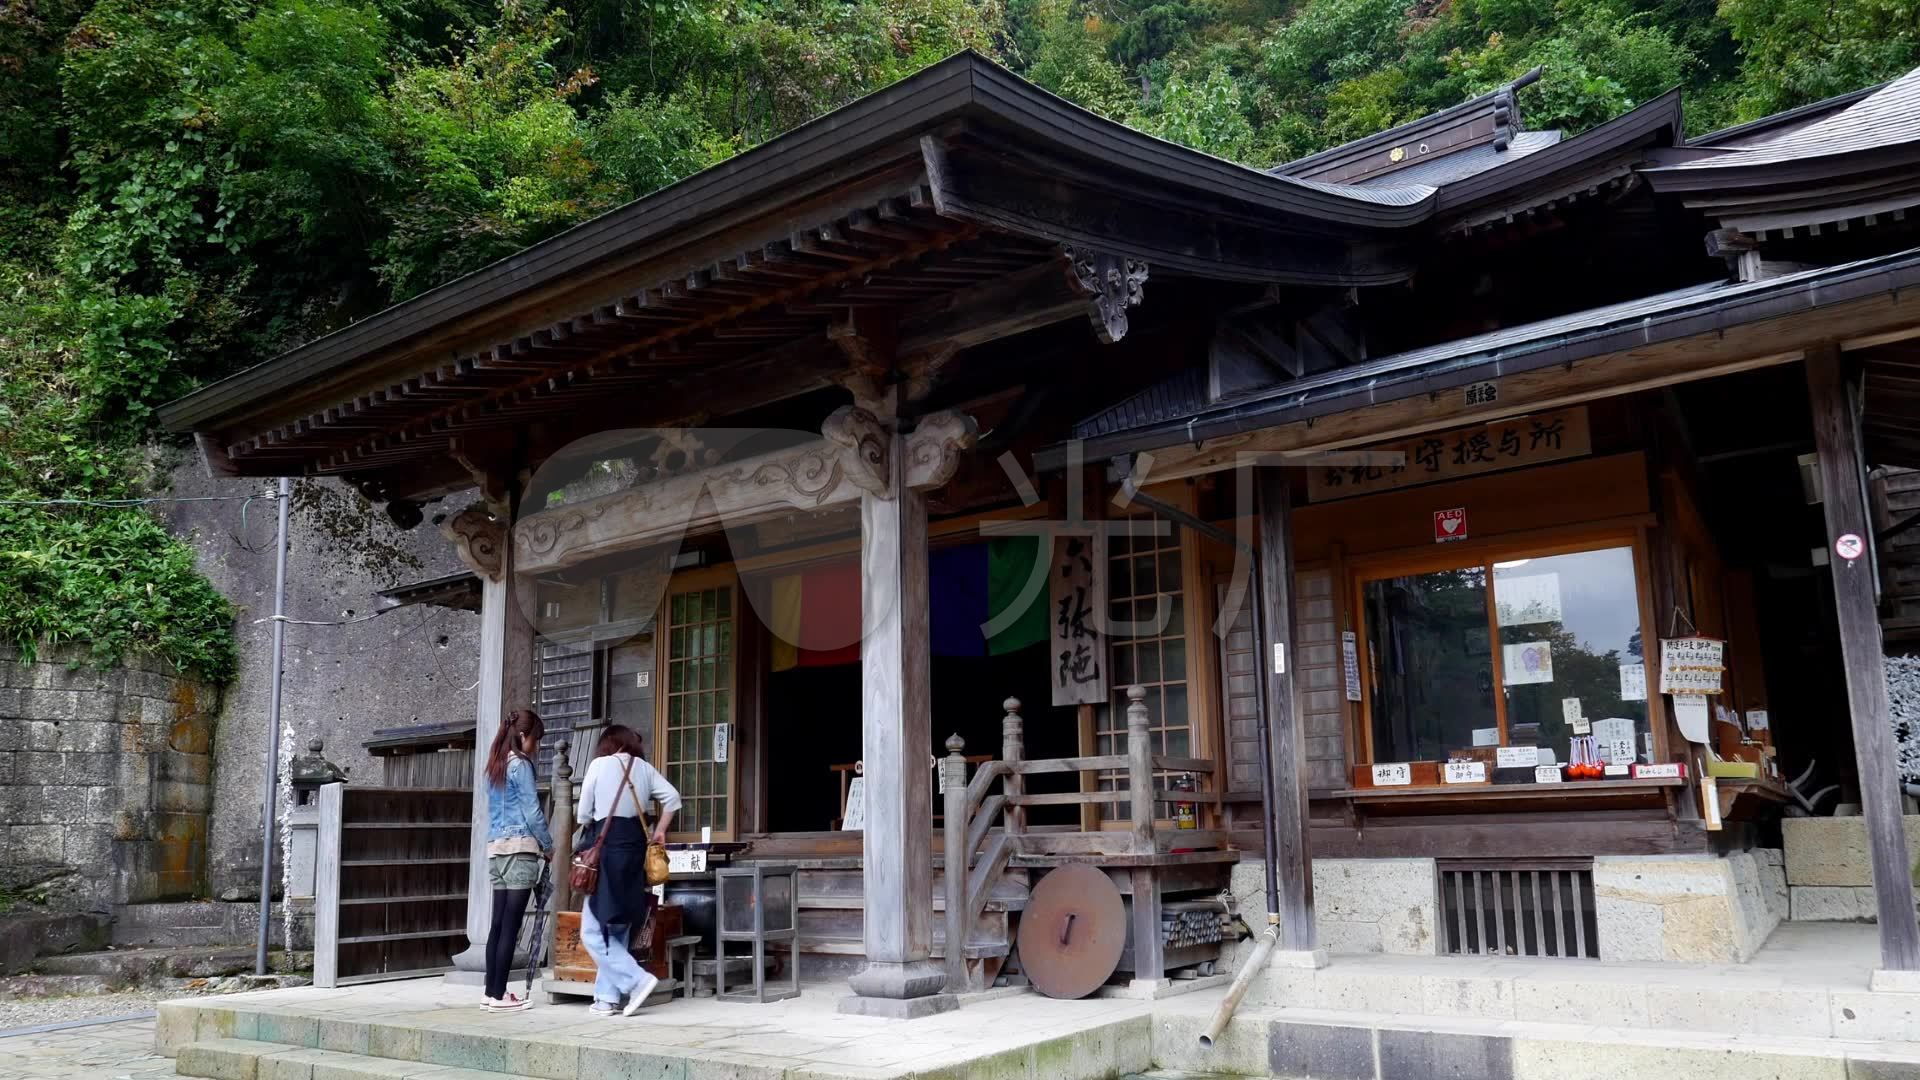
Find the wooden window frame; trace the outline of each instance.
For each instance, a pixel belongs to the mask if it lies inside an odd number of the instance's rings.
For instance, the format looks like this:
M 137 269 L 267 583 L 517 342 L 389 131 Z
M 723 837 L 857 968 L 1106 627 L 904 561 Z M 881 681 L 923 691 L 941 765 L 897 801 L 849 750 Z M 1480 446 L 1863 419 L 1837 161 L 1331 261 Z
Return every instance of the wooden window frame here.
M 735 565 L 727 565 L 676 572 L 669 580 L 655 622 L 655 718 L 651 758 L 664 776 L 671 765 L 665 755 L 668 708 L 672 694 L 669 686 L 671 603 L 674 597 L 721 587 L 731 588 L 732 653 L 725 690 L 729 693 L 731 726 L 725 786 L 728 811 L 726 829 L 713 829 L 712 838 L 717 841 L 732 841 L 739 835 L 741 806 L 739 786 L 741 733 L 740 673 L 741 669 L 741 606 L 744 601 Z M 669 839 L 675 842 L 691 842 L 700 840 L 700 828 L 670 830 Z M 675 826 L 682 821 L 681 815 L 676 813 Z
M 1214 792 L 1225 791 L 1226 770 L 1222 711 L 1219 694 L 1218 644 L 1212 632 L 1218 609 L 1212 584 L 1213 555 L 1205 538 L 1176 523 L 1168 522 L 1181 558 L 1182 637 L 1186 655 L 1188 756 L 1215 761 L 1214 772 L 1206 779 Z M 1097 756 L 1099 731 L 1093 705 L 1079 709 L 1078 719 L 1081 755 Z M 1082 808 L 1082 831 L 1111 831 L 1131 828 L 1131 822 L 1102 815 L 1100 804 Z M 1182 484 L 1150 492 L 1171 505 L 1192 513 L 1194 501 L 1191 485 Z M 1100 791 L 1099 772 L 1082 772 L 1080 788 L 1084 792 Z M 1218 823 L 1220 811 L 1218 805 L 1201 804 L 1208 828 Z M 1103 642 L 1108 672 L 1114 671 L 1113 654 L 1115 643 L 1109 634 Z M 1140 513 L 1104 520 L 1103 524 L 1134 518 L 1152 519 L 1152 514 Z M 1170 818 L 1156 818 L 1156 829 L 1173 826 Z M 1109 699 L 1125 689 L 1117 684 L 1109 686 Z M 1126 727 L 1122 718 L 1117 730 L 1123 733 Z
M 1543 530 L 1439 545 L 1434 549 L 1400 550 L 1346 560 L 1344 594 L 1355 633 L 1361 692 L 1357 718 L 1361 738 L 1349 756 L 1354 764 L 1375 764 L 1372 686 L 1365 674 L 1371 670 L 1371 643 L 1366 623 L 1365 588 L 1367 582 L 1493 563 L 1515 558 L 1541 558 L 1613 548 L 1628 548 L 1632 558 L 1643 655 L 1648 676 L 1647 723 L 1653 735 L 1653 759 L 1664 762 L 1668 752 L 1664 704 L 1654 685 L 1658 640 L 1653 612 L 1648 545 L 1643 529 L 1638 521 Z M 1503 687 L 1496 605 L 1487 603 L 1494 686 Z M 1502 747 L 1509 740 L 1505 696 L 1495 693 L 1495 711 Z

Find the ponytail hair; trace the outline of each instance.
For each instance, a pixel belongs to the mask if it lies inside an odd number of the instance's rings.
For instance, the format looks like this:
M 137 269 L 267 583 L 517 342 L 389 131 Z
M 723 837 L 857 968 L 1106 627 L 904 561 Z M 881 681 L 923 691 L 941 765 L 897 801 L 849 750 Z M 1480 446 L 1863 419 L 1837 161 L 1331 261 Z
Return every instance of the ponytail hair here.
M 523 746 L 522 739 L 529 739 L 537 745 L 544 735 L 544 725 L 537 713 L 530 709 L 520 709 L 512 712 L 500 726 L 490 748 L 485 773 L 491 787 L 505 787 L 510 754 Z

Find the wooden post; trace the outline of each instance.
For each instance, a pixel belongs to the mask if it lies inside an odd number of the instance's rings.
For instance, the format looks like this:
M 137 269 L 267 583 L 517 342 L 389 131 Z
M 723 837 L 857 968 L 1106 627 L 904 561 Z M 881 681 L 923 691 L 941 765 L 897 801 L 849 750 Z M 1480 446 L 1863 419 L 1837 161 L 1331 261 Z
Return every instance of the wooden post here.
M 563 742 L 555 746 L 550 799 L 551 806 L 550 825 L 553 842 L 551 877 L 550 915 L 546 925 L 547 940 L 543 943 L 549 966 L 554 964 L 558 912 L 572 910 L 570 871 L 572 855 L 571 837 L 574 827 L 573 792 L 571 782 L 572 768 L 568 759 L 568 746 Z
M 339 913 L 341 894 L 341 858 L 343 831 L 344 784 L 334 783 L 322 786 L 318 793 L 318 817 L 316 859 L 314 983 L 317 987 L 330 988 L 337 984 L 340 928 Z
M 1832 550 L 1829 561 L 1835 596 L 1837 622 L 1845 672 L 1863 815 L 1868 834 L 1878 915 L 1882 968 L 1891 971 L 1920 971 L 1920 924 L 1916 923 L 1913 886 L 1904 831 L 1902 791 L 1898 780 L 1871 552 L 1847 560 Z M 1860 544 L 1871 544 L 1872 531 L 1864 495 L 1863 465 L 1853 393 L 1836 347 L 1810 352 L 1806 364 L 1829 545 L 1850 534 Z
M 1022 761 L 1024 752 L 1023 721 L 1021 714 L 1021 703 L 1018 698 L 1008 697 L 1003 703 L 1003 739 L 1001 760 L 1011 766 Z M 1004 830 L 1009 836 L 1025 832 L 1026 808 L 1008 805 L 1003 814 Z M 1009 772 L 1002 778 L 1002 791 L 1010 799 L 1024 793 L 1024 778 L 1017 773 Z
M 1157 871 L 1150 867 L 1138 867 L 1129 871 L 1130 877 L 1132 932 L 1134 947 L 1134 981 L 1139 982 L 1157 982 L 1165 978 L 1162 906 L 1157 883 Z
M 1256 660 L 1265 669 L 1273 795 L 1265 811 L 1273 817 L 1274 848 L 1265 855 L 1277 865 L 1279 948 L 1291 952 L 1312 953 L 1318 950 L 1311 872 L 1306 762 L 1293 685 L 1292 614 L 1293 554 L 1291 549 L 1290 492 L 1286 473 L 1277 467 L 1255 467 L 1255 505 L 1260 527 L 1261 613 L 1267 641 L 1260 643 Z
M 1127 687 L 1128 703 L 1126 715 L 1129 793 L 1134 852 L 1144 854 L 1153 854 L 1155 845 L 1154 814 L 1154 774 L 1149 712 L 1144 702 L 1146 691 L 1143 686 L 1137 684 Z
M 941 993 L 947 973 L 931 960 L 932 859 L 931 852 L 932 785 L 928 763 L 931 757 L 927 519 L 925 497 L 905 484 L 906 442 L 896 431 L 886 442 L 887 495 L 865 494 L 861 497 L 862 713 L 865 807 L 863 839 L 863 942 L 867 967 L 848 980 L 856 995 L 840 1002 L 841 1011 L 900 1018 L 922 1016 L 956 1007 L 955 997 Z
M 969 826 L 967 802 L 968 781 L 963 740 L 956 733 L 946 741 L 947 755 L 940 765 L 944 800 L 943 841 L 943 875 L 946 989 L 951 993 L 960 993 L 968 989 L 966 943 L 969 937 L 967 914 L 970 909 L 966 889 L 972 854 L 966 842 Z

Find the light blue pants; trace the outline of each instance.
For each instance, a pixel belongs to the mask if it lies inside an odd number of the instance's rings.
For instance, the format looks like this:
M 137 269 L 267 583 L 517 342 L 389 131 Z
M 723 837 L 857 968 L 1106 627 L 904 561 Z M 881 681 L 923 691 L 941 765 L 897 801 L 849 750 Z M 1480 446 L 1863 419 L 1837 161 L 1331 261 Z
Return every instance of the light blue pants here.
M 593 913 L 590 899 L 582 906 L 581 925 L 581 942 L 596 964 L 595 1000 L 619 1007 L 641 980 L 642 970 L 628 949 L 629 929 L 616 934 L 607 935 Z

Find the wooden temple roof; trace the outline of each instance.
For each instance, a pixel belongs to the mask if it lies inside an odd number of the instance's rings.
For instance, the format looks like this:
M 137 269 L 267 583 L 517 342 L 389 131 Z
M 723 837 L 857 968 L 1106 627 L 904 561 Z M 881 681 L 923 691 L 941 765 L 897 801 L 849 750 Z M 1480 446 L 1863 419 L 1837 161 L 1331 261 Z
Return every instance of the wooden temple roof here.
M 966 52 L 686 180 L 169 404 L 161 417 L 170 430 L 195 432 L 212 468 L 236 475 L 329 474 L 349 476 L 376 498 L 428 496 L 467 484 L 456 462 L 504 431 L 545 424 L 577 434 L 602 426 L 662 425 L 728 414 L 823 387 L 838 366 L 829 332 L 858 312 L 880 310 L 899 324 L 904 352 L 944 334 L 970 345 L 956 308 L 1005 306 L 1022 273 L 1049 278 L 1071 272 L 1074 256 L 1097 252 L 1145 262 L 1153 272 L 1233 281 L 1357 285 L 1401 280 L 1409 271 L 1398 234 L 1431 216 L 1433 189 L 1375 191 L 1269 175 L 1143 135 L 1079 109 Z
M 1499 412 L 1461 406 L 1464 387 L 1519 376 L 1547 376 L 1531 385 L 1537 401 L 1509 394 L 1499 400 L 1518 409 L 1632 389 L 1638 380 L 1652 386 L 1705 373 L 1798 360 L 1801 350 L 1841 336 L 1845 327 L 1870 342 L 1867 332 L 1920 322 L 1920 301 L 1900 297 L 1920 283 L 1920 248 L 1888 256 L 1751 282 L 1710 283 L 1379 358 L 1197 407 L 1191 394 L 1138 395 L 1075 426 L 1085 461 L 1145 452 L 1168 464 L 1152 474 L 1164 479 L 1230 467 L 1248 434 L 1285 426 L 1295 429 L 1287 450 L 1328 449 L 1383 436 L 1417 413 L 1428 428 L 1466 422 L 1469 417 Z M 1920 466 L 1920 353 L 1879 351 L 1868 373 L 1867 441 L 1877 463 Z M 1850 325 L 1816 317 L 1855 305 L 1873 306 L 1875 322 Z M 1325 422 L 1336 415 L 1377 417 L 1379 430 Z M 1042 453 L 1041 468 L 1059 468 L 1066 459 L 1064 447 Z

